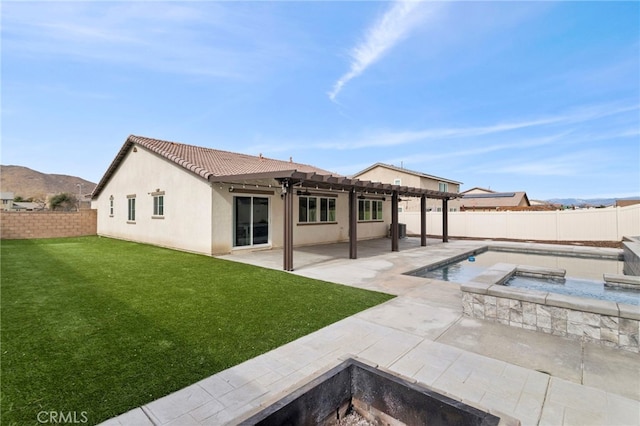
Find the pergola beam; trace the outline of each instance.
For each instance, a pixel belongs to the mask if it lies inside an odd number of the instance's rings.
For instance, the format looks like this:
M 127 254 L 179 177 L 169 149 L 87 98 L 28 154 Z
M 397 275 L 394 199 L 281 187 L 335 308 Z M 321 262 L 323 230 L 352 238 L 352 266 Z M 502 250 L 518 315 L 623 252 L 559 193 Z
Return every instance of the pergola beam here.
M 288 180 L 282 184 L 284 204 L 284 232 L 283 269 L 286 271 L 293 271 L 293 204 L 293 196 L 294 198 L 293 190 L 290 186 Z
M 421 227 L 420 234 L 421 242 L 421 246 L 425 246 L 427 245 L 426 240 L 426 196 L 424 193 L 421 197 L 420 208 L 420 223 Z
M 293 271 L 294 193 L 294 186 L 320 189 L 334 191 L 348 191 L 349 215 L 349 259 L 357 259 L 358 193 L 369 192 L 376 194 L 391 195 L 391 235 L 392 251 L 399 251 L 399 239 L 398 206 L 400 196 L 421 197 L 421 246 L 426 246 L 426 198 L 442 199 L 443 209 L 443 242 L 448 242 L 448 232 L 447 203 L 449 199 L 459 198 L 460 194 L 425 189 L 357 179 L 353 179 L 346 177 L 320 174 L 313 172 L 300 172 L 296 170 L 289 170 L 278 172 L 272 172 L 233 176 L 220 176 L 208 179 L 213 182 L 230 182 L 241 180 L 267 178 L 274 178 L 282 184 L 282 197 L 284 201 L 284 270 Z
M 442 214 L 443 212 L 442 219 L 443 221 L 442 226 L 443 230 L 442 235 L 442 241 L 446 243 L 447 241 L 448 243 L 448 199 L 443 199 L 442 202 Z
M 398 206 L 399 200 L 398 191 L 393 191 L 392 195 L 391 212 L 391 219 L 392 217 L 391 226 L 391 237 L 392 251 L 399 251 L 399 234 L 398 211 Z
M 349 259 L 357 259 L 357 199 L 356 192 L 353 187 L 349 192 Z

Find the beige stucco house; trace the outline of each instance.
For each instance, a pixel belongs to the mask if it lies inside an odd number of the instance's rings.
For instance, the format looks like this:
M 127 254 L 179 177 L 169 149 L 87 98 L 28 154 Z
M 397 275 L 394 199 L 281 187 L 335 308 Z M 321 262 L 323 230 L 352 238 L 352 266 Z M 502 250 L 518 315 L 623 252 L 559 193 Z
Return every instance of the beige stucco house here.
M 378 182 L 392 183 L 396 185 L 409 186 L 431 190 L 444 192 L 459 193 L 461 182 L 431 175 L 425 173 L 409 170 L 404 168 L 382 163 L 376 163 L 371 166 L 359 172 L 351 177 L 361 179 L 365 179 Z M 400 210 L 409 212 L 414 211 L 420 211 L 420 199 L 413 197 L 402 198 L 399 204 Z M 436 199 L 428 199 L 426 205 L 427 211 L 442 211 L 442 203 Z M 449 211 L 457 211 L 457 206 L 453 206 L 453 200 L 449 205 Z
M 5 211 L 9 211 L 12 210 L 14 201 L 14 193 L 12 192 L 0 192 L 1 207 L 0 208 Z
M 347 178 L 310 165 L 218 150 L 132 135 L 125 142 L 92 194 L 92 207 L 98 210 L 97 231 L 99 235 L 147 243 L 210 255 L 228 253 L 242 250 L 285 247 L 285 269 L 292 270 L 292 246 L 350 241 L 350 257 L 356 258 L 356 240 L 383 237 L 393 230 L 392 250 L 397 250 L 397 209 L 394 215 L 393 206 L 402 195 L 433 197 L 443 200 L 454 198 L 458 194 L 389 185 Z

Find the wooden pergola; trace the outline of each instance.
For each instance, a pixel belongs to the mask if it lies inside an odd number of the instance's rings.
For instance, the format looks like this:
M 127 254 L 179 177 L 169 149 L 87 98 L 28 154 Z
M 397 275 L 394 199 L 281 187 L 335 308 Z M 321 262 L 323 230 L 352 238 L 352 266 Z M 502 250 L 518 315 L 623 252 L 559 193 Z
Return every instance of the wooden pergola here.
M 300 172 L 296 170 L 289 170 L 240 175 L 242 176 L 220 176 L 208 178 L 213 182 L 226 182 L 240 178 L 244 180 L 261 179 L 275 179 L 281 185 L 282 197 L 284 204 L 284 250 L 283 269 L 287 271 L 293 271 L 294 196 L 296 188 L 312 188 L 333 191 L 349 192 L 349 259 L 357 259 L 357 241 L 358 193 L 363 193 L 384 196 L 391 196 L 391 251 L 399 251 L 399 243 L 398 202 L 401 196 L 410 197 L 419 197 L 421 201 L 421 246 L 426 246 L 426 198 L 442 199 L 443 227 L 442 242 L 448 242 L 448 200 L 462 197 L 457 193 L 444 192 L 412 187 L 355 179 L 339 176 Z

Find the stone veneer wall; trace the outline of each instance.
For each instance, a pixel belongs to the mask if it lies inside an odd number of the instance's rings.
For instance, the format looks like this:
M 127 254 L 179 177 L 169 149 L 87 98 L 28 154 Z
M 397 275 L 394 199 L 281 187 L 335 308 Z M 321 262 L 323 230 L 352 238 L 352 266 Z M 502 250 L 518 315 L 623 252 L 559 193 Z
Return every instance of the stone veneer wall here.
M 478 319 L 488 320 L 515 327 L 597 343 L 637 353 L 640 353 L 640 307 L 612 302 L 588 299 L 522 289 L 516 289 L 504 286 L 471 282 L 461 285 L 463 297 L 463 310 L 465 315 Z
M 623 241 L 624 259 L 624 271 L 625 275 L 640 276 L 640 237 L 634 237 L 632 238 L 625 238 L 625 241 Z
M 97 210 L 81 210 L 78 212 L 56 212 L 52 211 L 36 212 L 4 212 L 0 213 L 0 239 L 23 239 L 46 238 L 69 237 L 92 235 L 97 235 Z

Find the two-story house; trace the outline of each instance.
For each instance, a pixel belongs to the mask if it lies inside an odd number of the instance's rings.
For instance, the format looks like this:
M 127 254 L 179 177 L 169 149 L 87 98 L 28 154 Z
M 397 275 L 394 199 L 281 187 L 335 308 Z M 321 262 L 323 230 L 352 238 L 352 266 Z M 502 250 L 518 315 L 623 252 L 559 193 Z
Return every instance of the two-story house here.
M 453 193 L 459 193 L 461 182 L 445 178 L 435 176 L 383 163 L 376 163 L 371 166 L 353 175 L 352 178 L 387 183 L 395 185 L 414 187 L 430 190 Z M 399 205 L 400 211 L 420 211 L 420 198 L 407 197 L 400 200 Z M 426 206 L 427 211 L 434 211 L 438 212 L 442 210 L 442 204 L 440 200 L 432 199 L 428 199 Z M 449 211 L 457 211 L 458 207 L 452 205 L 456 200 L 450 200 L 449 207 Z

